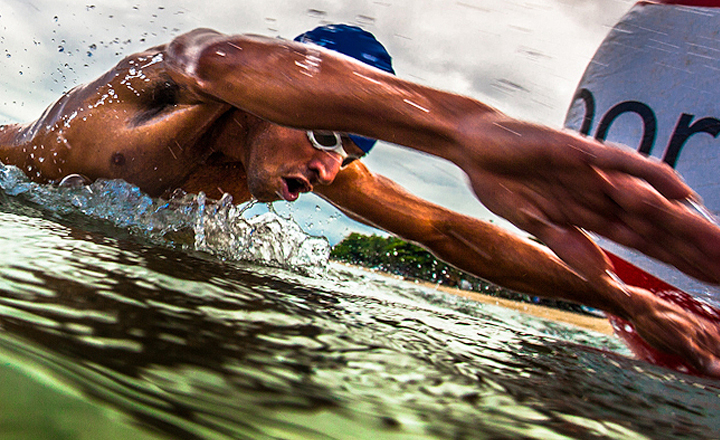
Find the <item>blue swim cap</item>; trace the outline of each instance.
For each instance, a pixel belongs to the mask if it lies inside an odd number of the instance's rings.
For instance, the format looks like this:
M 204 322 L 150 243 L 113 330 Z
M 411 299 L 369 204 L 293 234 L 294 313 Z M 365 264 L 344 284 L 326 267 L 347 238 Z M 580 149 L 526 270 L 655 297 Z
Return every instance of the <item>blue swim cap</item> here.
M 296 37 L 295 41 L 306 43 L 312 43 L 343 54 L 389 73 L 395 74 L 390 55 L 382 44 L 370 33 L 355 26 L 340 24 L 334 24 L 317 27 Z M 366 153 L 371 151 L 377 140 L 355 135 L 348 135 L 355 144 Z

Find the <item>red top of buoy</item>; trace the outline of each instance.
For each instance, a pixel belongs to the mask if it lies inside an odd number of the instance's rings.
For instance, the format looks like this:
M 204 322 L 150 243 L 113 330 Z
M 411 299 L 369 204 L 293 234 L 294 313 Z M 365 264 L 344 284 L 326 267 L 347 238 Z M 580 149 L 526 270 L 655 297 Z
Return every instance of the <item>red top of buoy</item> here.
M 664 4 L 675 5 L 680 5 L 702 7 L 720 7 L 720 0 L 654 0 L 655 2 Z

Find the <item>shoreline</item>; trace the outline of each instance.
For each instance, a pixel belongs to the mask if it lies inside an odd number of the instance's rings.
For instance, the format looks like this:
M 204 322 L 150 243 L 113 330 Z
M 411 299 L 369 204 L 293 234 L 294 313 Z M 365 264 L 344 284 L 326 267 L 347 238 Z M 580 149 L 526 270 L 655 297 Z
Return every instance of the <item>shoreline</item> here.
M 495 305 L 537 317 L 567 324 L 608 335 L 613 335 L 614 331 L 607 318 L 594 317 L 547 307 L 540 305 L 525 303 L 483 294 L 477 292 L 464 290 L 420 281 L 419 283 L 431 288 L 455 295 L 485 304 Z
M 608 335 L 614 335 L 614 331 L 608 319 L 579 314 L 534 304 L 520 302 L 475 292 L 428 282 L 420 280 L 407 280 L 402 277 L 378 270 L 374 270 L 358 265 L 352 265 L 334 260 L 333 263 L 349 266 L 375 274 L 403 280 L 429 288 L 441 291 L 485 304 L 495 305 L 533 316 L 579 327 L 585 329 Z

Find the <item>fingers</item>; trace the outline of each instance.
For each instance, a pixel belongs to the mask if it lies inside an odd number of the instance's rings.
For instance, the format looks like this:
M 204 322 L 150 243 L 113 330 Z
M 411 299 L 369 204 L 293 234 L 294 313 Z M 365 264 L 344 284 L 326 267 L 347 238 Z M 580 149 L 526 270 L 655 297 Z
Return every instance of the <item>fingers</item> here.
M 699 199 L 693 190 L 687 185 L 676 171 L 666 164 L 654 158 L 643 156 L 635 151 L 619 145 L 599 144 L 593 142 L 591 147 L 587 145 L 579 148 L 584 150 L 588 163 L 604 171 L 618 171 L 645 180 L 661 194 L 669 199 L 678 200 L 688 198 Z
M 605 237 L 615 242 L 637 250 L 648 256 L 672 265 L 683 272 L 697 279 L 710 283 L 718 283 L 716 272 L 707 268 L 712 265 L 712 259 L 708 259 L 705 253 L 699 251 L 689 242 L 677 237 L 667 237 L 657 240 L 650 240 L 625 225 L 618 224 L 611 233 L 606 234 Z M 695 258 L 685 257 L 694 254 Z M 697 262 L 698 256 L 703 261 Z
M 593 165 L 575 161 L 580 166 L 555 169 L 550 173 L 528 173 L 524 175 L 506 176 L 490 173 L 477 173 L 470 178 L 477 195 L 489 209 L 539 238 L 573 269 L 587 279 L 603 273 L 608 267 L 595 245 L 580 230 L 588 230 L 676 267 L 687 274 L 705 282 L 720 283 L 720 227 L 703 218 L 677 200 L 668 199 L 659 189 L 646 179 L 652 179 L 672 196 L 684 196 L 692 193 L 670 168 L 650 161 L 637 155 L 608 147 L 597 150 Z M 645 176 L 636 177 L 628 172 Z
M 637 304 L 630 319 L 639 335 L 655 349 L 680 356 L 687 361 L 698 371 L 709 376 L 720 377 L 720 327 L 717 322 L 711 321 L 653 295 L 646 291 L 635 289 L 632 300 Z
M 720 360 L 716 357 L 712 356 L 708 356 L 708 358 L 702 361 L 702 366 L 704 373 L 712 377 L 720 378 Z
M 620 222 L 613 228 L 598 232 L 610 239 L 626 246 L 632 247 L 650 256 L 672 265 L 694 277 L 707 282 L 720 283 L 720 228 L 677 201 L 669 201 L 641 181 L 623 176 L 611 176 L 607 179 L 613 183 L 607 190 L 610 197 L 622 208 L 617 214 Z

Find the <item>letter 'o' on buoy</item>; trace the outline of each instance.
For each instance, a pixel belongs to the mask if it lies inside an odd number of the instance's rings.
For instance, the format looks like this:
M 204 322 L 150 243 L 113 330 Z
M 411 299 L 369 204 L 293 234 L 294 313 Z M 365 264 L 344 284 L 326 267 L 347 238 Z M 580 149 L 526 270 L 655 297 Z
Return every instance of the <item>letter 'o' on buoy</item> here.
M 675 168 L 702 198 L 709 210 L 717 216 L 720 211 L 720 90 L 717 85 L 720 72 L 720 0 L 663 0 L 654 2 L 642 1 L 635 4 L 611 30 L 588 65 L 578 86 L 566 117 L 565 126 L 595 139 L 622 144 L 663 161 Z M 652 260 L 639 253 L 600 238 L 599 243 L 610 254 L 618 274 L 626 283 L 646 288 L 698 314 L 709 314 L 720 321 L 720 288 L 697 281 L 675 269 Z M 616 332 L 641 359 L 683 370 L 689 368 L 681 360 L 668 358 L 652 349 L 640 339 L 629 324 L 611 317 Z

